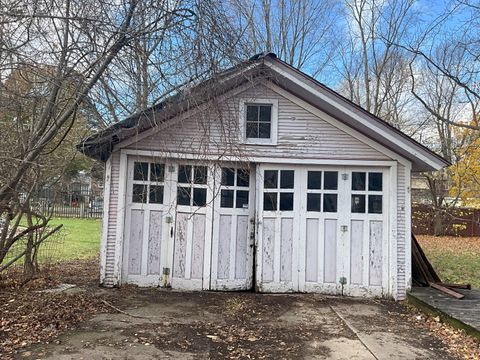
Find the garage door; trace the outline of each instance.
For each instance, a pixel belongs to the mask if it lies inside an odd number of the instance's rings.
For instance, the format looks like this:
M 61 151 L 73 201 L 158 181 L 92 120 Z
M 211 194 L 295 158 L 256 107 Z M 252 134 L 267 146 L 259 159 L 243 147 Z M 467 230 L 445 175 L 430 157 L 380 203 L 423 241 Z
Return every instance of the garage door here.
M 388 199 L 385 195 L 387 189 L 386 170 L 337 167 L 294 167 L 260 166 L 257 175 L 258 198 L 257 207 L 258 214 L 257 275 L 257 288 L 265 292 L 300 291 L 358 295 L 366 293 L 373 295 L 381 295 L 387 288 L 388 277 L 387 220 Z
M 175 210 L 175 224 L 172 266 L 171 286 L 174 288 L 195 290 L 208 289 L 208 283 L 204 282 L 205 272 L 209 272 L 210 260 L 210 251 L 208 246 L 211 236 L 211 229 L 212 195 L 212 169 L 208 166 L 184 163 L 173 167 L 173 194 L 171 205 Z
M 174 288 L 200 290 L 208 287 L 208 276 L 210 269 L 210 247 L 213 188 L 212 181 L 212 169 L 206 166 L 189 163 L 168 163 L 149 158 L 129 158 L 127 175 L 126 208 L 122 269 L 122 282 L 134 283 L 143 286 L 158 286 L 170 285 Z M 168 277 L 163 279 L 164 270 Z
M 247 165 L 237 165 L 227 164 L 216 169 L 216 196 L 214 202 L 211 275 L 211 282 L 210 289 L 215 290 L 247 290 L 253 288 L 254 246 L 255 183 L 254 170 Z
M 123 250 L 122 281 L 143 286 L 156 286 L 160 285 L 162 269 L 167 266 L 167 259 L 168 243 L 170 228 L 166 226 L 164 219 L 171 213 L 170 202 L 170 190 L 165 172 L 166 164 L 162 162 L 145 159 L 135 161 L 129 161 L 127 174 L 128 178 L 126 194 L 127 198 L 125 226 L 125 240 Z

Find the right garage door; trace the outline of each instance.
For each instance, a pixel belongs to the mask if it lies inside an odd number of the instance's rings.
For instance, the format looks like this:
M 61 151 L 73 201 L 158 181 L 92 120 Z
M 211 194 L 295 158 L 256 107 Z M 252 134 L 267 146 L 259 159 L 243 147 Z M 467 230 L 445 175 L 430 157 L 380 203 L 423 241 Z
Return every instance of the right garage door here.
M 259 217 L 257 253 L 257 284 L 260 291 L 294 291 L 317 292 L 336 294 L 381 296 L 386 292 L 388 285 L 388 202 L 387 189 L 388 169 L 376 168 L 369 169 L 337 167 L 283 167 L 260 166 L 257 179 L 258 196 L 257 213 Z

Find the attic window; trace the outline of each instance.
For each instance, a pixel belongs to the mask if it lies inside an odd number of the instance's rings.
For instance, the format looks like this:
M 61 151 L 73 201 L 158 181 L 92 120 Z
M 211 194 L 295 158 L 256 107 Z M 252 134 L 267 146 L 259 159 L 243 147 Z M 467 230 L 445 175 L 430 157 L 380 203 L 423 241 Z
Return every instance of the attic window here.
M 278 100 L 274 99 L 254 99 L 253 101 L 244 99 L 240 102 L 241 115 L 240 121 L 243 141 L 248 144 L 271 144 L 275 145 L 277 141 L 278 105 Z
M 260 104 L 246 104 L 246 137 L 249 139 L 270 139 L 271 135 L 271 127 L 272 123 L 271 119 L 272 111 L 272 105 L 270 104 L 258 105 Z

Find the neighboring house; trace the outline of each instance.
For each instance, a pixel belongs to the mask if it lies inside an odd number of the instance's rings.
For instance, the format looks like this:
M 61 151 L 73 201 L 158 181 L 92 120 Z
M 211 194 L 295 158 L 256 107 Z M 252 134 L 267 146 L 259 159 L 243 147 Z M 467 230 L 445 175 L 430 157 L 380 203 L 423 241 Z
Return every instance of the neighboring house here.
M 380 296 L 404 299 L 411 283 L 410 228 L 410 172 L 437 170 L 448 164 L 441 157 L 310 77 L 280 60 L 273 54 L 261 54 L 224 72 L 217 77 L 185 90 L 140 114 L 131 117 L 83 141 L 78 147 L 86 154 L 106 162 L 104 222 L 101 249 L 101 283 L 110 287 L 132 282 L 141 286 L 170 286 L 178 289 L 201 290 L 227 290 L 254 289 L 264 292 L 315 292 L 361 296 Z
M 421 174 L 412 174 L 411 181 L 411 195 L 412 203 L 425 204 L 432 205 L 432 197 L 427 178 Z

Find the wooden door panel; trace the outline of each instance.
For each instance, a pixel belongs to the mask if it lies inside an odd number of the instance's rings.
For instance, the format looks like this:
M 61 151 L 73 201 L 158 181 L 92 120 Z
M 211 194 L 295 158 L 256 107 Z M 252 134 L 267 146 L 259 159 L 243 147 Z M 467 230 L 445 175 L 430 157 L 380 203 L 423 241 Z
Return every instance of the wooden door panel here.
M 214 215 L 212 247 L 211 289 L 224 291 L 233 290 L 247 290 L 252 288 L 253 284 L 253 222 L 255 210 L 254 206 L 255 192 L 254 171 L 246 165 L 242 167 L 227 164 L 216 167 L 215 186 L 215 193 L 218 194 L 214 201 Z M 248 202 L 244 201 L 248 198 Z
M 163 223 L 163 211 L 151 210 L 149 220 L 148 252 L 147 275 L 160 275 L 162 270 L 161 267 L 161 255 Z
M 128 275 L 140 275 L 141 273 L 142 260 L 143 238 L 144 212 L 143 210 L 131 210 L 130 225 L 129 239 L 128 254 L 128 258 L 127 262 L 128 266 Z

